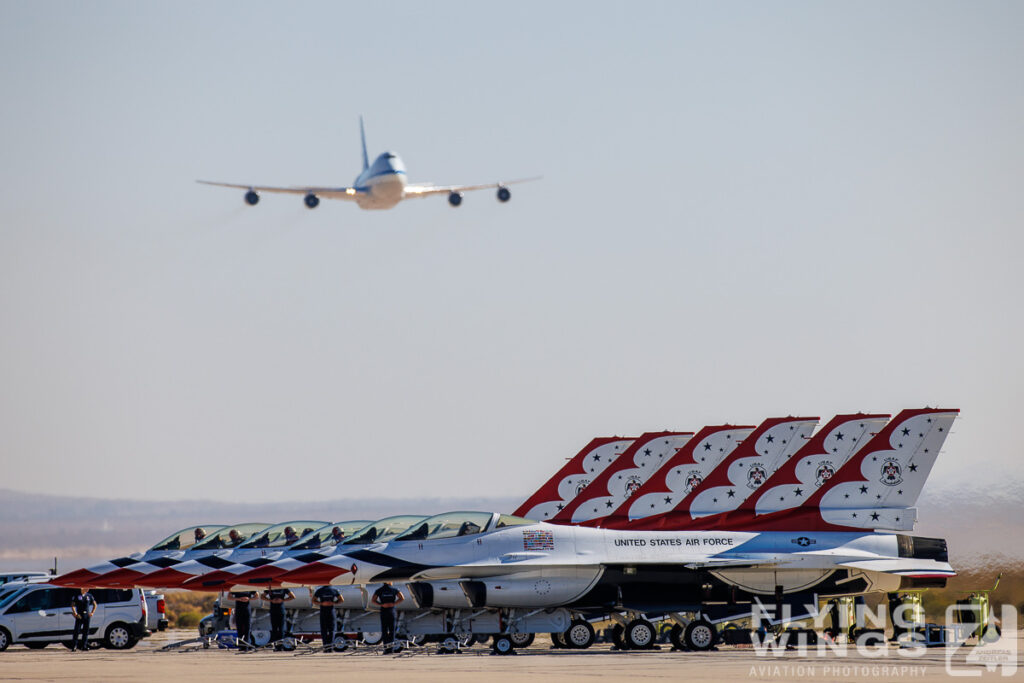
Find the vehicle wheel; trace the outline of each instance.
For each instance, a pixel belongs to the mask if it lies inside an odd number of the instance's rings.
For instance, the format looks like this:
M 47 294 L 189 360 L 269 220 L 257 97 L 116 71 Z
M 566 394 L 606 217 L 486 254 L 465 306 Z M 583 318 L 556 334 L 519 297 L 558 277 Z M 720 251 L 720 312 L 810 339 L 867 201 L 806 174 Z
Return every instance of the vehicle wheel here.
M 27 642 L 23 644 L 28 648 L 34 650 L 40 650 L 46 648 L 49 643 L 47 642 Z
M 678 624 L 674 624 L 671 628 L 669 634 L 669 639 L 675 649 L 682 650 L 687 649 L 683 641 L 683 627 Z
M 530 646 L 535 640 L 535 633 L 517 633 L 509 635 L 515 648 L 525 648 Z
M 0 627 L 0 651 L 3 651 L 7 649 L 11 643 L 11 636 L 9 631 L 4 628 Z
M 567 647 L 574 649 L 587 649 L 595 642 L 595 633 L 591 623 L 581 619 L 575 619 L 564 633 L 563 637 Z
M 349 646 L 349 641 L 343 636 L 336 636 L 332 644 L 333 652 L 342 652 L 346 650 Z
M 364 632 L 361 634 L 362 642 L 367 645 L 377 645 L 381 643 L 383 637 L 381 632 Z
M 104 647 L 115 650 L 122 650 L 131 648 L 136 644 L 136 640 L 132 636 L 127 626 L 120 622 L 116 622 L 108 627 L 102 643 Z
M 506 634 L 500 634 L 495 636 L 494 635 L 492 650 L 499 655 L 507 655 L 514 654 L 514 646 L 510 637 Z
M 631 649 L 649 649 L 653 647 L 656 635 L 653 624 L 645 619 L 639 618 L 629 623 L 626 627 L 624 635 L 625 640 Z
M 694 620 L 687 625 L 683 633 L 683 642 L 688 650 L 705 651 L 712 649 L 717 639 L 717 634 L 715 628 L 710 622 L 702 620 Z
M 250 631 L 249 638 L 249 642 L 253 645 L 260 647 L 267 645 L 270 641 L 270 632 L 265 629 L 255 629 Z

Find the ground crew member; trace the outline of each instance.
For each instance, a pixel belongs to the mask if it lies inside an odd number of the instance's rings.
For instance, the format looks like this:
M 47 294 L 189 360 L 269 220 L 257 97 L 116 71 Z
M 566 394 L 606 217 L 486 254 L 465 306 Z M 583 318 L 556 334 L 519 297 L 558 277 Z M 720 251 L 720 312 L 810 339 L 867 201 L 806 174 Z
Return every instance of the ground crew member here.
M 274 649 L 278 650 L 282 649 L 281 641 L 284 637 L 285 608 L 284 603 L 295 598 L 294 593 L 288 589 L 270 589 L 265 592 L 263 597 L 270 602 L 271 640 L 274 644 Z
M 313 607 L 320 607 L 320 626 L 323 646 L 325 650 L 333 647 L 336 618 L 335 608 L 343 599 L 338 589 L 329 585 L 320 587 L 314 592 L 310 589 Z
M 405 600 L 403 593 L 393 587 L 389 581 L 385 581 L 382 586 L 375 591 L 372 597 L 372 603 L 380 607 L 380 613 L 382 640 L 384 647 L 384 655 L 392 652 L 394 647 L 395 615 L 395 606 Z
M 250 638 L 251 628 L 251 621 L 250 600 L 256 596 L 254 592 L 248 591 L 246 592 L 232 592 L 229 596 L 235 599 L 235 616 L 237 639 L 239 648 L 247 651 L 253 648 Z
M 80 648 L 83 652 L 88 650 L 87 640 L 90 628 L 90 620 L 97 607 L 96 599 L 88 592 L 89 588 L 81 588 L 80 594 L 72 597 L 71 609 L 75 619 L 71 650 L 74 651 L 79 642 L 79 633 L 81 633 Z

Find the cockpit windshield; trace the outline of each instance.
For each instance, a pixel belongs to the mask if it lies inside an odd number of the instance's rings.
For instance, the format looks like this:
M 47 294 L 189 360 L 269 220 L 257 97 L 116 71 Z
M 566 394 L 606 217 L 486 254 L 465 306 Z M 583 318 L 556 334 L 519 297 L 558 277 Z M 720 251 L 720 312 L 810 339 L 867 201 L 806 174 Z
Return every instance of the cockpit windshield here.
M 426 516 L 414 515 L 404 515 L 382 519 L 365 526 L 352 534 L 342 545 L 368 544 L 387 541 L 404 532 L 413 525 L 426 519 Z
M 344 521 L 326 525 L 316 530 L 307 538 L 291 546 L 291 550 L 308 550 L 332 547 L 347 540 L 353 533 L 372 523 L 370 520 L 357 520 L 355 521 Z
M 539 523 L 536 521 L 511 515 L 503 514 L 499 516 L 499 517 L 494 527 L 496 529 L 508 527 L 535 524 Z
M 477 534 L 487 530 L 494 513 L 486 512 L 458 511 L 434 516 L 415 524 L 406 532 L 394 539 L 398 541 L 425 540 L 448 538 Z
M 320 521 L 293 521 L 272 526 L 256 534 L 254 538 L 240 545 L 241 548 L 273 548 L 290 546 L 298 542 L 303 538 L 311 534 L 316 530 L 324 526 L 328 522 Z
M 151 547 L 149 550 L 159 551 L 166 550 L 182 550 L 190 548 L 194 545 L 212 537 L 218 532 L 227 528 L 221 524 L 213 524 L 211 525 L 200 525 L 190 526 L 175 533 Z
M 193 546 L 191 550 L 211 550 L 237 547 L 249 540 L 255 535 L 265 530 L 271 525 L 264 523 L 246 523 L 223 528 L 211 534 L 207 534 L 206 540 Z

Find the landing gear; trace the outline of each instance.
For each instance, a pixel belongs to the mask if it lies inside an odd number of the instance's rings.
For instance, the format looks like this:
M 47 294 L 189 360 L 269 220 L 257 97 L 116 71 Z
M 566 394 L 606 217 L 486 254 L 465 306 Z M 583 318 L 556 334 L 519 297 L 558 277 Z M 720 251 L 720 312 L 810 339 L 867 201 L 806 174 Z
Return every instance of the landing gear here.
M 575 619 L 571 624 L 569 628 L 564 632 L 563 637 L 566 644 L 569 648 L 576 649 L 587 649 L 595 642 L 595 633 L 593 627 L 589 622 L 582 619 Z
M 515 648 L 525 648 L 530 646 L 535 640 L 535 633 L 515 633 L 513 634 L 509 634 Z
M 245 201 L 249 206 L 254 206 L 258 203 L 260 198 L 258 194 L 252 190 L 248 190 L 244 196 Z
M 687 625 L 683 632 L 683 643 L 687 649 L 698 651 L 706 651 L 713 648 L 717 640 L 717 632 L 714 626 L 710 622 L 703 620 L 694 620 Z
M 319 198 L 313 193 L 305 194 L 304 201 L 307 208 L 312 209 L 316 208 L 320 202 Z
M 645 619 L 639 618 L 629 623 L 626 627 L 624 633 L 624 638 L 630 649 L 651 649 L 654 645 L 656 636 L 653 624 Z
M 457 207 L 461 205 L 463 199 L 463 195 L 458 192 L 451 192 L 448 196 L 448 200 L 449 204 L 453 207 Z
M 506 202 L 510 200 L 511 194 L 507 187 L 502 186 L 497 189 L 497 199 L 501 202 Z

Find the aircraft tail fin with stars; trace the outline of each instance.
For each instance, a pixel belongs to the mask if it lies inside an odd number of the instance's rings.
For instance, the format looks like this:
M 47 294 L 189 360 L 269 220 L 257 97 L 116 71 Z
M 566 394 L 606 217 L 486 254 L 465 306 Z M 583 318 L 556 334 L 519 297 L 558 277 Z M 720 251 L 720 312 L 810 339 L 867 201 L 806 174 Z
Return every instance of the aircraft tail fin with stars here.
M 953 423 L 959 413 L 958 409 L 939 409 L 925 408 L 903 410 L 858 450 L 800 505 L 756 515 L 753 519 L 728 526 L 732 530 L 783 531 L 845 531 L 861 529 L 912 530 L 916 521 L 916 502 Z
M 621 437 L 596 437 L 567 462 L 543 485 L 514 511 L 513 515 L 541 521 L 549 521 L 570 503 L 607 467 L 612 463 L 633 443 L 634 439 Z

